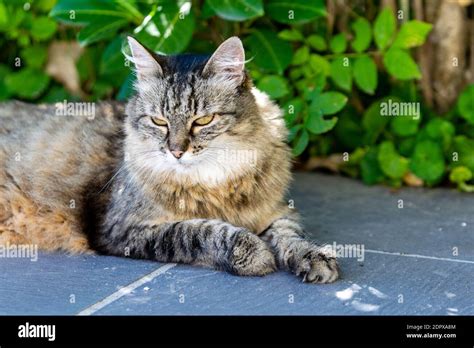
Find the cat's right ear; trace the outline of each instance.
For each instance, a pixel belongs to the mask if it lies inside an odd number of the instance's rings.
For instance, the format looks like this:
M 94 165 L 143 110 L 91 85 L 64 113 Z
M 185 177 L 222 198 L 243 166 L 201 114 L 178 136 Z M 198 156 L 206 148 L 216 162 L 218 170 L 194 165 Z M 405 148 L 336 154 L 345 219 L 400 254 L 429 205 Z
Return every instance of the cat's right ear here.
M 128 36 L 127 38 L 132 55 L 133 62 L 135 66 L 137 77 L 139 80 L 144 78 L 148 76 L 163 76 L 163 69 L 153 55 L 147 48 L 140 44 L 137 40 L 132 37 Z

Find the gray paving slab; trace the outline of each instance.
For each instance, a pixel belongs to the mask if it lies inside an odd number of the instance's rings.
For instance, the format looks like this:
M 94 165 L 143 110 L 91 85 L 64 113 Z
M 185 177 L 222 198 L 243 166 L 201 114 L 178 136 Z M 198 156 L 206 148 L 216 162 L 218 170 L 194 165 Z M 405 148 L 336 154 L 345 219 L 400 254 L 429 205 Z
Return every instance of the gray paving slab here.
M 83 308 L 91 305 L 140 277 L 159 267 L 158 263 L 148 261 L 132 260 L 124 258 L 97 256 L 70 256 L 62 254 L 50 254 L 40 253 L 36 262 L 25 258 L 0 258 L 0 315 L 50 315 L 75 314 Z
M 403 188 L 397 191 L 380 185 L 369 187 L 356 180 L 329 175 L 306 173 L 297 173 L 289 199 L 294 199 L 295 206 L 303 215 L 308 233 L 315 239 L 325 242 L 353 243 L 364 244 L 367 249 L 373 249 L 460 259 L 474 260 L 474 195 L 450 189 Z M 400 200 L 404 208 L 399 208 Z
M 224 273 L 187 266 L 178 266 L 94 314 L 105 315 L 233 315 L 416 315 L 474 315 L 474 301 L 471 295 L 474 290 L 474 284 L 465 280 L 472 276 L 474 264 L 463 264 L 434 260 L 372 254 L 368 254 L 363 263 L 347 259 L 340 261 L 344 271 L 344 278 L 334 284 L 324 285 L 314 285 L 301 283 L 299 279 L 288 273 L 280 272 L 261 278 L 240 278 Z
M 317 286 L 300 283 L 299 279 L 285 272 L 279 272 L 263 278 L 241 278 L 207 269 L 180 265 L 150 277 L 149 273 L 164 266 L 158 263 L 103 256 L 69 256 L 62 254 L 41 254 L 36 263 L 25 259 L 0 259 L 0 314 L 76 314 L 82 311 L 88 314 L 146 314 L 211 314 L 370 315 L 414 314 L 419 315 L 474 315 L 474 196 L 447 189 L 404 189 L 395 191 L 383 186 L 368 187 L 357 181 L 341 177 L 310 173 L 298 173 L 289 196 L 302 213 L 309 237 L 324 243 L 355 244 L 365 247 L 364 261 L 353 258 L 340 258 L 344 278 L 334 284 Z M 70 303 L 71 295 L 75 295 L 75 303 Z

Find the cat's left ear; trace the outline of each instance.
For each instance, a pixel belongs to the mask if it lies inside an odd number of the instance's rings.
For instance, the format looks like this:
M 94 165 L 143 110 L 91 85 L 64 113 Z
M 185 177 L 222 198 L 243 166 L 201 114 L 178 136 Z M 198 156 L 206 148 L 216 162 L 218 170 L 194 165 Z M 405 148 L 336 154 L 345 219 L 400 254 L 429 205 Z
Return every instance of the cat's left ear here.
M 207 62 L 203 70 L 203 76 L 215 75 L 219 75 L 240 85 L 243 82 L 245 74 L 244 72 L 245 56 L 244 48 L 240 39 L 236 37 L 231 37 L 222 43 Z

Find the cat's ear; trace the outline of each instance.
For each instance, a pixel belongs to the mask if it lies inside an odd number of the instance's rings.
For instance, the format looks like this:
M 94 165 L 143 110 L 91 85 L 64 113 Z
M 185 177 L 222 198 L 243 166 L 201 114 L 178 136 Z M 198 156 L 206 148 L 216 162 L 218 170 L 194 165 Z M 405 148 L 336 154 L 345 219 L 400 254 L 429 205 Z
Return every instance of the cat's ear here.
M 147 48 L 142 45 L 135 39 L 129 36 L 127 38 L 132 55 L 134 65 L 136 70 L 137 78 L 140 79 L 151 75 L 155 75 L 162 76 L 164 71 L 154 56 Z
M 216 75 L 220 75 L 226 79 L 233 81 L 239 84 L 243 82 L 245 74 L 244 72 L 245 56 L 244 48 L 240 39 L 236 37 L 231 37 L 222 43 L 213 54 L 206 64 L 203 70 L 203 76 Z

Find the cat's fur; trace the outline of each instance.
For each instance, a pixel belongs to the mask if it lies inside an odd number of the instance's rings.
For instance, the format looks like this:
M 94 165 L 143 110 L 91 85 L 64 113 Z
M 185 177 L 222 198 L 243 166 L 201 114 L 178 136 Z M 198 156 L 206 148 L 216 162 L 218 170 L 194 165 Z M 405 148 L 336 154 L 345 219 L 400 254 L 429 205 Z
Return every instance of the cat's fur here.
M 254 87 L 244 68 L 244 52 L 240 40 L 232 38 L 223 43 L 212 57 L 188 56 L 163 57 L 151 53 L 133 39 L 129 38 L 137 75 L 136 94 L 125 107 L 121 104 L 104 102 L 97 105 L 95 118 L 56 116 L 57 106 L 43 105 L 37 107 L 17 102 L 3 104 L 0 121 L 0 244 L 17 244 L 34 243 L 44 250 L 63 250 L 75 252 L 97 251 L 101 253 L 162 261 L 196 264 L 225 270 L 240 275 L 264 275 L 280 267 L 301 276 L 308 282 L 332 282 L 339 276 L 335 258 L 326 250 L 303 239 L 298 217 L 285 203 L 284 198 L 290 179 L 290 152 L 285 140 L 287 134 L 279 108 Z M 216 114 L 215 121 L 206 126 L 189 128 L 195 117 Z M 168 120 L 168 127 L 156 127 L 149 116 L 158 116 Z M 177 152 L 183 156 L 178 159 L 170 151 Z

